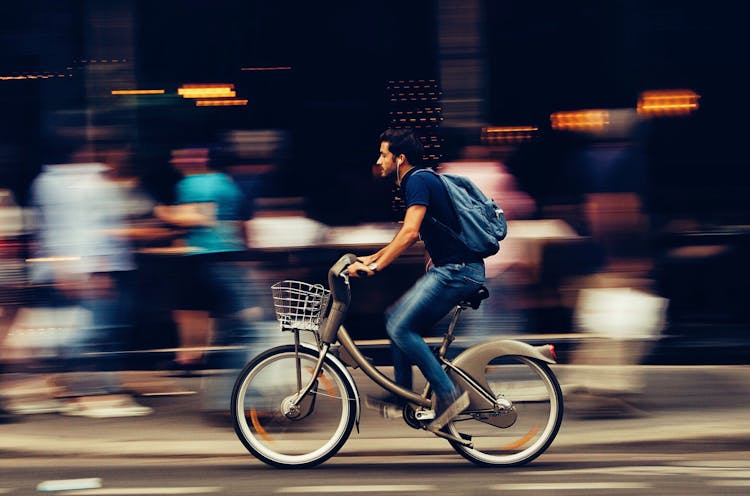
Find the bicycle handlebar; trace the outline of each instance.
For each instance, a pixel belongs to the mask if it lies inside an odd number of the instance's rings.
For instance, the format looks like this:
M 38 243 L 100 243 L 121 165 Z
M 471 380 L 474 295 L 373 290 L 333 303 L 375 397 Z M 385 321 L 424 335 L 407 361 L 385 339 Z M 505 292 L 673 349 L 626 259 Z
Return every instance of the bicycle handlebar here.
M 333 344 L 336 340 L 338 329 L 343 322 L 347 312 L 351 299 L 351 295 L 348 275 L 344 275 L 348 266 L 355 262 L 357 258 L 354 254 L 348 253 L 339 258 L 337 262 L 328 270 L 328 281 L 331 292 L 332 304 L 331 309 L 321 328 L 320 332 L 321 340 L 325 343 Z

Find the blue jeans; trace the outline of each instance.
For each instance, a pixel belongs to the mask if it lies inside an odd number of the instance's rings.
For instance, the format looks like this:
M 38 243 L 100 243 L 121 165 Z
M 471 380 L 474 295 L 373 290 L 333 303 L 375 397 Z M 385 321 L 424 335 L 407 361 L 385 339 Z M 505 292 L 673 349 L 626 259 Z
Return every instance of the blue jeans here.
M 428 331 L 460 301 L 475 293 L 485 281 L 484 263 L 448 264 L 430 268 L 426 274 L 420 278 L 412 288 L 404 294 L 386 314 L 386 330 L 391 339 L 396 383 L 405 388 L 412 390 L 412 364 L 417 365 L 437 396 L 442 397 L 449 397 L 456 394 L 456 387 L 451 381 L 439 362 L 421 336 Z

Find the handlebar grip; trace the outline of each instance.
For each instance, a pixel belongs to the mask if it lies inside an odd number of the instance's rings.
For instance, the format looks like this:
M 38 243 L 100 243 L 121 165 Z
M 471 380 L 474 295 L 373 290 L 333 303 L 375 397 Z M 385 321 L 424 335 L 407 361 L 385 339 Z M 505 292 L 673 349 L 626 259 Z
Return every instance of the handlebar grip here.
M 329 271 L 329 274 L 333 274 L 337 277 L 348 268 L 348 266 L 355 262 L 357 258 L 355 254 L 348 253 L 339 258 L 337 262 L 333 265 Z
M 347 267 L 356 260 L 356 256 L 352 254 L 345 254 L 329 269 L 328 276 L 329 285 L 333 302 L 327 319 L 320 333 L 322 342 L 331 343 L 335 341 L 337 331 L 345 316 L 351 299 L 348 277 L 342 279 L 340 276 L 344 273 Z

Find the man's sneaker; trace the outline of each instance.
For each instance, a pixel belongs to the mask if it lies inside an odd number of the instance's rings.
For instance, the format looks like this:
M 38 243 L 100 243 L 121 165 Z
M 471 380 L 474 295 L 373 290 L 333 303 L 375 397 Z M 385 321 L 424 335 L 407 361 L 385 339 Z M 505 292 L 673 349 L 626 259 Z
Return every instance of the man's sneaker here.
M 375 410 L 384 418 L 388 420 L 393 420 L 403 418 L 403 413 L 404 403 L 402 399 L 393 395 L 389 395 L 382 397 L 377 397 L 367 396 L 365 402 L 365 406 L 370 409 Z
M 464 391 L 458 397 L 451 397 L 445 400 L 437 398 L 436 413 L 435 419 L 431 423 L 427 425 L 427 430 L 434 432 L 440 431 L 449 421 L 459 414 L 469 406 L 470 402 L 468 393 Z

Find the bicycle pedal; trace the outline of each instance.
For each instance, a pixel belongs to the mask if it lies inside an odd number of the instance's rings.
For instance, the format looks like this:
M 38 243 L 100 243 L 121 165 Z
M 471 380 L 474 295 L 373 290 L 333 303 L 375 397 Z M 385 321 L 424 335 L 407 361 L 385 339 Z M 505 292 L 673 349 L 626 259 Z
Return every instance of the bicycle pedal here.
M 420 409 L 416 411 L 415 412 L 415 418 L 420 421 L 432 420 L 435 418 L 435 414 L 434 410 L 430 410 Z

